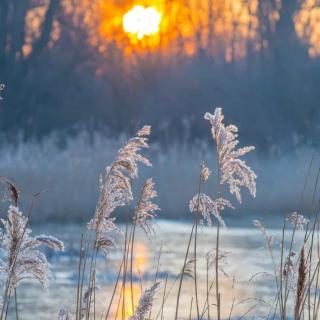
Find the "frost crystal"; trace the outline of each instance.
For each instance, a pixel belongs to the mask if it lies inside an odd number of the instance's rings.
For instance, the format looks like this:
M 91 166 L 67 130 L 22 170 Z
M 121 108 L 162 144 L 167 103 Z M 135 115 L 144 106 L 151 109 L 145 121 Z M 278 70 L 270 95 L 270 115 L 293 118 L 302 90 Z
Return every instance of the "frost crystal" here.
M 145 234 L 150 234 L 153 230 L 152 225 L 152 221 L 156 216 L 155 212 L 161 209 L 150 200 L 157 197 L 157 193 L 154 189 L 154 183 L 152 178 L 148 178 L 145 183 L 142 190 L 140 199 L 137 205 L 134 218 L 135 222 L 147 233 Z
M 205 220 L 209 226 L 210 224 L 211 226 L 211 213 L 217 219 L 221 226 L 225 226 L 224 220 L 222 218 L 220 214 L 220 211 L 224 209 L 226 207 L 232 208 L 233 210 L 233 207 L 229 201 L 221 197 L 214 200 L 213 201 L 210 197 L 203 193 L 202 193 L 195 195 L 191 201 L 190 200 L 189 207 L 190 211 L 196 213 L 201 213 L 203 220 Z
M 150 288 L 145 290 L 141 297 L 140 297 L 138 305 L 134 313 L 135 314 L 128 319 L 130 320 L 144 320 L 147 314 L 151 310 L 155 293 L 160 283 L 156 281 Z
M 252 169 L 242 160 L 238 158 L 255 149 L 253 146 L 245 147 L 237 149 L 237 146 L 239 142 L 237 139 L 238 135 L 238 128 L 234 125 L 225 126 L 223 122 L 224 118 L 221 108 L 216 108 L 214 114 L 205 113 L 204 118 L 210 122 L 212 127 L 211 131 L 213 139 L 216 140 L 218 164 L 220 172 L 220 184 L 228 183 L 230 189 L 230 193 L 235 195 L 238 201 L 241 203 L 241 198 L 240 187 L 247 187 L 251 195 L 255 197 L 256 193 L 256 175 Z
M 1 270 L 10 280 L 10 289 L 17 287 L 20 283 L 22 281 L 26 279 L 35 279 L 39 281 L 43 287 L 47 287 L 49 278 L 51 277 L 50 266 L 44 254 L 37 249 L 39 246 L 44 245 L 55 250 L 63 250 L 63 243 L 54 237 L 42 235 L 37 237 L 31 237 L 31 229 L 26 227 L 28 219 L 21 213 L 17 207 L 11 205 L 8 211 L 7 220 L 1 219 L 4 229 L 2 248 L 4 257 L 0 260 Z
M 88 223 L 88 228 L 96 230 L 97 234 L 97 239 L 99 242 L 99 238 L 105 238 L 105 234 L 115 229 L 114 219 L 110 217 L 111 213 L 118 207 L 128 204 L 133 198 L 131 184 L 132 180 L 138 176 L 138 161 L 148 166 L 151 166 L 150 161 L 139 153 L 140 149 L 148 148 L 148 137 L 151 130 L 151 126 L 145 126 L 137 132 L 136 136 L 132 138 L 119 150 L 115 160 L 114 161 L 111 166 L 106 168 L 106 172 L 104 177 L 100 179 L 100 195 L 94 218 Z
M 208 167 L 207 168 L 203 162 L 201 165 L 201 167 L 200 178 L 202 182 L 203 182 L 207 181 L 211 173 L 210 169 Z
M 288 279 L 289 284 L 292 289 L 294 289 L 296 284 L 297 276 L 296 264 L 294 263 L 293 259 L 296 255 L 296 253 L 292 251 L 291 251 L 289 255 L 286 258 L 285 264 L 284 264 L 282 272 L 284 278 Z
M 290 215 L 289 219 L 291 222 L 292 226 L 296 228 L 301 231 L 303 231 L 304 227 L 309 223 L 309 220 L 304 217 L 304 216 L 297 213 L 298 212 L 294 212 Z
M 6 188 L 4 194 L 2 195 L 2 199 L 5 201 L 11 201 L 16 206 L 20 197 L 20 192 L 15 185 L 15 184 L 5 177 L 0 177 L 0 182 L 4 184 Z

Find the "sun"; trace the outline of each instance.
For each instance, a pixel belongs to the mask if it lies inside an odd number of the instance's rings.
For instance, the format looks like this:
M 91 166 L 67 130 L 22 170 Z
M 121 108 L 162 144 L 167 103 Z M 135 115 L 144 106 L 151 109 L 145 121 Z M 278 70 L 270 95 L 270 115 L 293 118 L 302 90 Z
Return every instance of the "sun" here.
M 153 35 L 159 32 L 159 30 L 161 19 L 161 13 L 154 7 L 145 7 L 138 5 L 136 5 L 123 16 L 122 22 L 124 31 L 133 35 L 136 35 L 138 39 L 142 39 L 143 37 Z

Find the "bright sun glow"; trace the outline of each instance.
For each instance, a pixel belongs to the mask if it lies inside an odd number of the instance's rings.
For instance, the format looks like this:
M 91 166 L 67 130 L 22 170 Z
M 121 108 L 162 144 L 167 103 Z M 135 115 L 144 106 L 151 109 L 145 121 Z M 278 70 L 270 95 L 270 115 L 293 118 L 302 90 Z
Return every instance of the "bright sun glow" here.
M 154 34 L 155 34 L 159 31 L 159 27 L 161 19 L 161 15 L 156 8 L 152 7 L 148 7 L 146 8 L 142 6 L 138 5 L 135 6 L 123 16 L 123 27 L 125 32 L 130 33 L 136 35 L 138 39 L 142 39 L 144 36 L 148 36 Z

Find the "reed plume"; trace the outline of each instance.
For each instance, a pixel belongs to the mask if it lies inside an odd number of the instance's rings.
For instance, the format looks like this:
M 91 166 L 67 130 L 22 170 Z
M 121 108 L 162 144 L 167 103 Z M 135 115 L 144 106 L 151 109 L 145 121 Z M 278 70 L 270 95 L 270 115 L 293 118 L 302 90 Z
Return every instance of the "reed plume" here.
M 220 213 L 225 207 L 234 208 L 229 201 L 221 197 L 214 200 L 213 201 L 210 197 L 203 193 L 198 194 L 200 195 L 195 195 L 189 204 L 189 208 L 191 212 L 197 212 L 197 211 L 201 212 L 202 218 L 203 216 L 202 223 L 206 221 L 208 225 L 211 225 L 211 214 L 217 219 L 221 226 L 225 227 L 225 223 Z
M 256 196 L 256 179 L 257 177 L 255 173 L 240 157 L 255 149 L 255 147 L 251 146 L 236 149 L 239 142 L 237 139 L 238 135 L 238 128 L 234 125 L 225 126 L 223 122 L 224 116 L 221 108 L 216 108 L 214 114 L 207 112 L 203 117 L 211 123 L 211 131 L 213 139 L 216 141 L 217 157 L 218 165 L 220 172 L 219 177 L 219 181 L 221 185 L 225 183 L 229 185 L 230 193 L 235 195 L 240 204 L 242 201 L 240 188 L 244 187 L 248 189 L 252 196 Z
M 241 187 L 247 188 L 252 196 L 256 197 L 256 179 L 257 177 L 254 171 L 240 158 L 251 151 L 255 149 L 253 146 L 238 148 L 239 140 L 237 140 L 238 134 L 238 128 L 234 125 L 225 126 L 224 121 L 224 116 L 221 108 L 216 108 L 213 115 L 207 111 L 203 117 L 211 123 L 211 133 L 216 145 L 217 173 L 218 190 L 217 191 L 216 199 L 213 202 L 210 198 L 204 197 L 202 198 L 206 200 L 204 204 L 209 206 L 212 212 L 218 218 L 216 241 L 216 258 L 215 262 L 216 284 L 216 293 L 217 315 L 218 320 L 221 320 L 220 308 L 221 310 L 221 295 L 219 291 L 219 249 L 220 225 L 225 226 L 223 219 L 221 217 L 220 211 L 223 207 L 227 206 L 231 207 L 231 202 L 220 197 L 221 191 L 219 186 L 225 184 L 229 185 L 229 190 L 232 195 L 233 193 L 240 204 L 242 202 L 241 193 Z
M 133 316 L 130 317 L 129 320 L 145 320 L 145 318 L 151 309 L 153 304 L 154 296 L 158 288 L 160 283 L 156 281 L 150 288 L 146 289 L 140 298 L 139 301 L 138 305 Z
M 134 178 L 138 177 L 138 163 L 140 162 L 148 166 L 151 166 L 150 161 L 139 153 L 140 150 L 149 147 L 148 142 L 148 137 L 151 132 L 151 126 L 145 126 L 137 132 L 136 136 L 130 139 L 119 151 L 113 163 L 107 167 L 104 177 L 100 177 L 100 194 L 94 217 L 88 224 L 88 228 L 96 230 L 98 241 L 100 238 L 104 239 L 106 234 L 116 229 L 114 222 L 114 218 L 111 218 L 111 215 L 116 208 L 122 206 L 127 205 L 133 198 L 131 183 Z
M 211 174 L 211 170 L 203 163 L 205 162 L 202 162 L 200 170 L 200 178 L 201 182 L 206 182 Z
M 294 312 L 294 319 L 296 320 L 300 319 L 301 312 L 301 308 L 303 308 L 304 289 L 305 289 L 307 277 L 307 263 L 305 258 L 304 247 L 305 246 L 303 246 L 300 253 L 299 266 L 298 273 L 298 277 L 296 290 L 296 294 Z
M 56 251 L 64 250 L 63 242 L 54 237 L 50 236 L 42 235 L 34 237 L 31 236 L 32 230 L 27 227 L 28 219 L 19 210 L 19 208 L 11 205 L 9 208 L 7 216 L 7 220 L 1 219 L 1 222 L 4 228 L 2 247 L 4 258 L 0 260 L 1 270 L 5 275 L 7 279 L 10 279 L 8 286 L 9 292 L 14 288 L 16 288 L 24 279 L 34 279 L 39 281 L 42 286 L 46 288 L 48 285 L 48 280 L 51 276 L 50 265 L 47 260 L 45 255 L 40 251 L 38 249 L 39 246 L 44 245 Z
M 16 206 L 18 205 L 18 203 L 20 196 L 20 192 L 14 183 L 7 178 L 5 177 L 0 177 L 0 182 L 6 186 L 5 190 L 1 197 L 4 201 L 8 201 L 7 200 L 11 202 Z
M 134 222 L 142 228 L 148 236 L 153 230 L 152 222 L 156 216 L 155 212 L 160 210 L 159 206 L 151 201 L 153 198 L 157 197 L 157 193 L 154 187 L 154 183 L 151 177 L 146 180 L 141 192 L 141 195 L 135 211 Z
M 234 208 L 228 200 L 221 197 L 217 198 L 218 199 L 213 200 L 207 195 L 201 192 L 199 192 L 193 197 L 189 203 L 189 210 L 196 214 L 201 213 L 202 218 L 200 221 L 203 225 L 205 221 L 209 225 L 211 225 L 211 215 L 213 215 L 221 225 L 225 227 L 224 221 L 220 213 L 225 207 Z M 211 173 L 210 169 L 202 163 L 200 171 L 200 180 L 202 184 L 207 181 Z
M 290 289 L 294 290 L 296 288 L 297 278 L 297 264 L 294 260 L 294 258 L 296 255 L 296 253 L 295 252 L 291 250 L 286 258 L 283 268 L 282 273 L 282 281 L 285 281 L 283 282 L 288 283 Z
M 100 176 L 100 193 L 94 216 L 87 225 L 87 228 L 95 231 L 95 237 L 93 246 L 95 253 L 91 260 L 89 276 L 89 292 L 87 312 L 86 318 L 89 317 L 92 293 L 95 293 L 96 263 L 96 258 L 99 250 L 107 254 L 110 247 L 114 246 L 115 243 L 110 234 L 112 231 L 117 230 L 115 223 L 115 218 L 110 216 L 116 208 L 127 205 L 133 200 L 132 185 L 132 180 L 138 177 L 138 163 L 142 163 L 151 167 L 150 161 L 139 153 L 143 149 L 149 148 L 148 137 L 151 132 L 151 126 L 144 126 L 137 132 L 135 136 L 127 141 L 119 150 L 113 163 L 106 168 L 104 177 Z M 124 275 L 126 272 L 126 264 L 125 262 Z M 77 301 L 78 311 L 80 301 Z
M 290 214 L 289 219 L 293 227 L 297 229 L 298 230 L 303 231 L 305 226 L 309 223 L 309 219 L 306 219 L 303 215 L 296 213 L 298 212 L 294 212 Z

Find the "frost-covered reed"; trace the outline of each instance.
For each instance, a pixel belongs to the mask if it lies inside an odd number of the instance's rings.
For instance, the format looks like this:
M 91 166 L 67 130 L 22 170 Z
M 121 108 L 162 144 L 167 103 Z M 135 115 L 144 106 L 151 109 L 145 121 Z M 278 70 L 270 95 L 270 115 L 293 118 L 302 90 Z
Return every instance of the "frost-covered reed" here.
M 132 320 L 163 319 L 167 300 L 172 298 L 176 300 L 176 307 L 169 319 L 180 319 L 182 312 L 180 304 L 181 291 L 187 280 L 193 284 L 186 286 L 190 300 L 189 319 L 222 319 L 221 311 L 224 301 L 220 287 L 220 277 L 229 277 L 227 270 L 229 252 L 220 248 L 220 227 L 226 225 L 222 212 L 228 209 L 235 210 L 233 198 L 241 205 L 243 199 L 242 192 L 246 189 L 252 197 L 256 196 L 256 174 L 242 157 L 255 149 L 251 146 L 238 148 L 238 128 L 234 125 L 225 125 L 222 109 L 217 107 L 213 114 L 206 112 L 205 117 L 211 124 L 211 134 L 215 144 L 212 152 L 217 159 L 215 168 L 211 168 L 203 159 L 200 164 L 197 187 L 197 191 L 189 203 L 189 208 L 194 217 L 181 270 L 175 279 L 171 279 L 167 273 L 165 283 L 159 281 L 158 274 L 161 267 L 161 248 L 159 255 L 154 279 L 146 286 L 135 263 L 136 248 L 135 239 L 136 228 L 141 228 L 150 242 L 154 240 L 156 235 L 155 220 L 160 207 L 156 204 L 158 195 L 153 178 L 146 179 L 137 197 L 133 185 L 139 175 L 139 164 L 151 166 L 150 159 L 141 153 L 149 147 L 148 140 L 151 130 L 151 126 L 145 126 L 140 130 L 117 151 L 114 159 L 101 177 L 98 202 L 92 218 L 81 235 L 79 257 L 77 289 L 75 303 L 59 309 L 58 320 L 80 320 L 111 319 Z M 270 233 L 261 221 L 255 219 L 254 224 L 260 231 L 265 239 L 267 249 L 272 260 L 274 281 L 276 290 L 274 304 L 270 303 L 269 314 L 284 320 L 290 318 L 315 320 L 319 318 L 320 302 L 319 286 L 320 276 L 320 245 L 318 208 L 315 208 L 314 201 L 307 219 L 302 213 L 300 204 L 296 211 L 285 217 L 280 238 Z M 0 320 L 6 319 L 9 312 L 9 303 L 14 297 L 16 309 L 16 318 L 19 318 L 16 290 L 24 280 L 36 280 L 46 289 L 52 275 L 49 263 L 44 253 L 40 249 L 41 245 L 59 252 L 64 249 L 63 243 L 54 237 L 45 235 L 33 236 L 30 225 L 31 212 L 25 217 L 19 209 L 20 192 L 10 180 L 0 177 L 0 182 L 6 186 L 3 198 L 12 202 L 5 218 L 1 219 L 3 230 L 1 237 L 0 271 L 3 279 L 3 294 Z M 100 254 L 102 259 L 110 259 L 110 250 L 117 250 L 122 258 L 109 300 L 105 301 L 101 312 L 97 310 L 98 279 L 96 275 L 100 270 L 97 262 Z M 203 258 L 197 253 L 199 221 L 209 226 L 216 223 L 216 234 L 212 233 L 213 248 Z M 196 263 L 202 258 L 206 259 L 206 293 L 205 300 L 199 293 L 199 282 L 202 278 Z M 126 214 L 126 230 L 117 221 L 119 207 L 124 207 Z M 139 301 L 134 300 L 134 282 L 138 282 L 141 291 Z M 158 311 L 155 295 L 163 291 L 162 303 Z M 234 297 L 228 318 L 232 320 L 233 310 L 242 302 L 236 302 Z M 296 232 L 304 233 L 303 243 L 297 243 Z M 316 180 L 312 199 L 316 199 L 319 175 Z M 244 317 L 255 310 L 253 305 L 240 318 Z M 215 188 L 209 182 L 211 178 L 216 180 Z M 250 282 L 254 282 L 259 274 L 250 277 Z M 115 230 L 119 236 L 116 243 L 114 235 Z M 111 271 L 104 268 L 103 272 Z M 276 251 L 275 246 L 281 249 Z M 288 301 L 294 301 L 293 305 Z
M 88 223 L 88 228 L 96 230 L 98 239 L 105 236 L 105 234 L 115 229 L 114 220 L 111 215 L 116 208 L 126 205 L 133 200 L 132 188 L 131 184 L 133 179 L 138 177 L 138 163 L 140 162 L 148 166 L 151 166 L 150 161 L 138 152 L 142 149 L 148 148 L 148 137 L 151 131 L 151 126 L 145 126 L 137 132 L 136 136 L 130 139 L 119 151 L 113 163 L 106 168 L 104 177 L 100 179 L 100 197 L 97 206 L 94 218 Z
M 157 197 L 157 192 L 154 188 L 155 185 L 151 177 L 146 180 L 142 189 L 140 198 L 136 207 L 135 213 L 133 218 L 135 223 L 141 227 L 147 234 L 151 234 L 153 230 L 152 223 L 156 216 L 155 212 L 160 210 L 159 206 L 151 201 L 153 198 Z
M 147 319 L 147 316 L 151 309 L 153 305 L 154 296 L 158 288 L 160 283 L 156 281 L 150 288 L 146 289 L 140 298 L 136 309 L 134 315 L 129 318 L 129 320 L 143 320 Z
M 64 248 L 63 242 L 52 236 L 43 235 L 31 237 L 32 230 L 26 226 L 28 220 L 17 207 L 11 205 L 8 210 L 7 219 L 0 219 L 4 229 L 2 240 L 3 259 L 0 260 L 1 270 L 4 274 L 6 278 L 11 277 L 10 289 L 16 288 L 23 280 L 30 279 L 35 279 L 40 282 L 42 286 L 46 288 L 48 285 L 48 280 L 51 276 L 50 266 L 45 255 L 37 248 L 43 245 L 48 247 L 56 251 L 62 251 Z
M 44 288 L 48 288 L 48 280 L 52 277 L 50 266 L 44 253 L 39 250 L 39 246 L 45 246 L 56 251 L 64 251 L 64 246 L 63 242 L 52 236 L 44 235 L 32 236 L 32 231 L 28 224 L 28 217 L 24 216 L 17 206 L 10 205 L 8 211 L 6 219 L 1 219 L 1 223 L 3 227 L 3 231 L 1 245 L 0 272 L 3 279 L 3 291 L 1 313 L 1 319 L 3 318 L 5 309 L 9 303 L 10 297 L 14 289 L 16 297 L 16 288 L 25 280 L 37 280 Z M 14 199 L 17 199 L 13 190 L 16 190 L 13 185 L 10 185 L 11 189 L 9 189 Z

